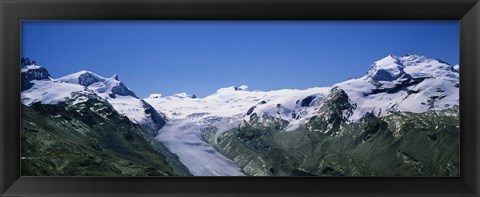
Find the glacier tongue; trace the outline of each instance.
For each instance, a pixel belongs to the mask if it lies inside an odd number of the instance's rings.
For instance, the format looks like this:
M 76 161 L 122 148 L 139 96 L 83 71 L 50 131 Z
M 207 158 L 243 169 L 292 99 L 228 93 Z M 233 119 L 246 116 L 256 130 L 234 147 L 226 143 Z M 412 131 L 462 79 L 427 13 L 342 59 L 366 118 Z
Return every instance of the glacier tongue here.
M 178 156 L 180 160 L 189 170 L 194 176 L 244 176 L 245 174 L 233 162 L 216 151 L 212 146 L 204 141 L 202 136 L 203 134 L 203 130 L 207 127 L 209 123 L 204 121 L 199 121 L 186 118 L 184 119 L 170 120 L 163 128 L 159 130 L 156 139 L 163 143 L 170 151 Z M 221 121 L 216 124 L 222 124 L 225 122 Z

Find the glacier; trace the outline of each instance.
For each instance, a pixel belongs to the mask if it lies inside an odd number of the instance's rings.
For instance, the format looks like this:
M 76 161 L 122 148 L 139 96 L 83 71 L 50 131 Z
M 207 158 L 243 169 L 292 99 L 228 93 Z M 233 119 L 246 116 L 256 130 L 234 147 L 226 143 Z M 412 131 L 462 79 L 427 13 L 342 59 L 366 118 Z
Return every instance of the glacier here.
M 209 123 L 204 121 L 194 121 L 187 119 L 179 119 L 170 121 L 161 129 L 159 131 L 156 139 L 165 145 L 170 151 L 178 156 L 180 160 L 189 170 L 194 176 L 243 176 L 245 175 L 240 168 L 236 166 L 233 162 L 216 151 L 211 145 L 204 141 L 202 135 L 204 130 Z M 221 120 L 220 124 L 225 124 Z

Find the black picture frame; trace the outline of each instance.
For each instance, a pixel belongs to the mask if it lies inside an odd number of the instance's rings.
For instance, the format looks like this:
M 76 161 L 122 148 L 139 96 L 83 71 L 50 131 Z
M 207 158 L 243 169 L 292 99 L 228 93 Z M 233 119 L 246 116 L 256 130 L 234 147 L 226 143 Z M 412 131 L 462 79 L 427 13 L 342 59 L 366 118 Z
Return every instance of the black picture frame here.
M 480 96 L 480 4 L 478 0 L 176 0 L 35 0 L 0 0 L 0 135 L 0 196 L 197 196 L 452 196 L 480 196 L 480 142 L 479 128 Z M 462 67 L 460 77 L 460 86 L 461 173 L 460 177 L 284 177 L 20 177 L 20 147 L 19 143 L 20 125 L 20 20 L 162 20 L 176 20 L 334 20 L 460 20 L 460 63 Z

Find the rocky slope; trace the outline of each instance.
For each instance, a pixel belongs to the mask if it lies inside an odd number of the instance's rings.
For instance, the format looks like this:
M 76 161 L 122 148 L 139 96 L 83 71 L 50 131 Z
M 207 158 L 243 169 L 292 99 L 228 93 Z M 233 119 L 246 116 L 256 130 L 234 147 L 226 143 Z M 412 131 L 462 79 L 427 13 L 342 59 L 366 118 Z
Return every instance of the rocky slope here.
M 284 125 L 281 120 L 271 119 L 275 124 L 249 124 L 223 132 L 220 136 L 214 137 L 217 127 L 210 127 L 205 134 L 205 139 L 213 145 L 223 154 L 234 161 L 249 175 L 264 176 L 407 176 L 459 176 L 459 147 L 458 110 L 449 109 L 419 113 L 405 112 L 398 112 L 382 117 L 376 117 L 373 113 L 368 113 L 356 122 L 350 122 L 342 116 L 342 110 L 348 110 L 351 106 L 347 101 L 348 97 L 343 90 L 334 89 L 319 111 L 319 115 L 310 118 L 307 123 L 292 131 L 286 131 L 280 125 Z

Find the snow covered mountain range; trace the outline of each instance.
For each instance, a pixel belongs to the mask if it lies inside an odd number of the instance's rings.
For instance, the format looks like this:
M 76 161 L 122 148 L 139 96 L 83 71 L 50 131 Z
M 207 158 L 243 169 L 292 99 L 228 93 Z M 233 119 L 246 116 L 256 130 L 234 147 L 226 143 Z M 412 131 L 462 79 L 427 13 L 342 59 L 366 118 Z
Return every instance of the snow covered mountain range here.
M 212 116 L 227 117 L 242 116 L 245 121 L 249 121 L 251 115 L 277 117 L 289 121 L 289 129 L 293 129 L 309 117 L 313 116 L 333 88 L 343 89 L 347 94 L 353 107 L 350 111 L 345 111 L 345 118 L 354 121 L 358 120 L 369 111 L 378 116 L 384 116 L 396 111 L 421 112 L 434 109 L 438 110 L 458 106 L 459 102 L 459 65 L 452 66 L 439 60 L 411 54 L 401 57 L 389 55 L 370 66 L 366 75 L 362 77 L 345 81 L 329 87 L 315 87 L 303 90 L 289 89 L 270 91 L 248 91 L 246 86 L 221 88 L 213 94 L 203 98 L 193 98 L 185 93 L 181 93 L 170 96 L 163 97 L 159 94 L 151 94 L 148 98 L 140 99 L 118 79 L 116 75 L 109 78 L 102 77 L 90 71 L 81 71 L 56 79 L 50 77 L 47 70 L 28 59 L 22 60 L 22 82 L 32 84 L 30 88 L 27 84 L 22 89 L 22 103 L 29 105 L 36 102 L 40 102 L 44 104 L 55 104 L 62 101 L 71 96 L 72 92 L 81 92 L 85 95 L 93 95 L 106 100 L 119 112 L 138 124 L 156 124 L 156 119 L 165 115 L 167 119 L 176 119 Z M 157 113 L 148 112 L 152 106 L 156 109 Z M 88 98 L 80 97 L 77 102 Z
M 22 78 L 22 103 L 28 106 L 37 103 L 54 105 L 61 103 L 72 105 L 84 102 L 91 98 L 103 101 L 111 105 L 118 113 L 127 117 L 131 122 L 143 126 L 173 153 L 177 155 L 182 163 L 188 168 L 193 175 L 243 175 L 242 170 L 234 164 L 242 161 L 231 161 L 212 148 L 211 142 L 216 143 L 218 138 L 230 129 L 247 125 L 260 125 L 286 131 L 293 131 L 304 126 L 315 117 L 322 117 L 328 102 L 339 95 L 345 97 L 340 117 L 345 123 L 362 121 L 366 114 L 382 117 L 398 112 L 407 112 L 420 113 L 430 111 L 449 109 L 459 110 L 459 66 L 448 64 L 439 60 L 413 54 L 402 56 L 389 55 L 373 63 L 364 76 L 335 84 L 330 87 L 314 87 L 302 90 L 288 89 L 269 91 L 249 91 L 246 85 L 222 88 L 207 97 L 201 98 L 185 93 L 181 93 L 170 96 L 163 96 L 159 94 L 151 94 L 148 98 L 140 99 L 115 75 L 109 78 L 100 76 L 90 71 L 82 71 L 58 78 L 52 78 L 46 69 L 27 58 L 22 58 L 21 74 Z M 206 128 L 216 127 L 213 139 L 206 140 L 204 135 Z
M 315 87 L 303 90 L 289 89 L 270 91 L 248 91 L 246 86 L 221 88 L 215 93 L 204 98 L 193 98 L 185 93 L 162 97 L 158 94 L 153 94 L 145 100 L 161 113 L 165 113 L 169 119 L 199 118 L 212 116 L 221 117 L 240 117 L 248 123 L 255 116 L 261 119 L 271 117 L 279 118 L 288 121 L 287 130 L 293 130 L 310 118 L 317 114 L 325 99 L 330 93 L 332 89 L 336 88 L 344 90 L 350 99 L 351 108 L 344 111 L 344 117 L 350 121 L 356 121 L 369 112 L 381 117 L 399 111 L 420 113 L 429 110 L 438 110 L 459 107 L 459 65 L 452 66 L 439 60 L 411 54 L 400 57 L 389 55 L 370 66 L 366 75 L 359 78 L 347 80 L 329 87 Z

